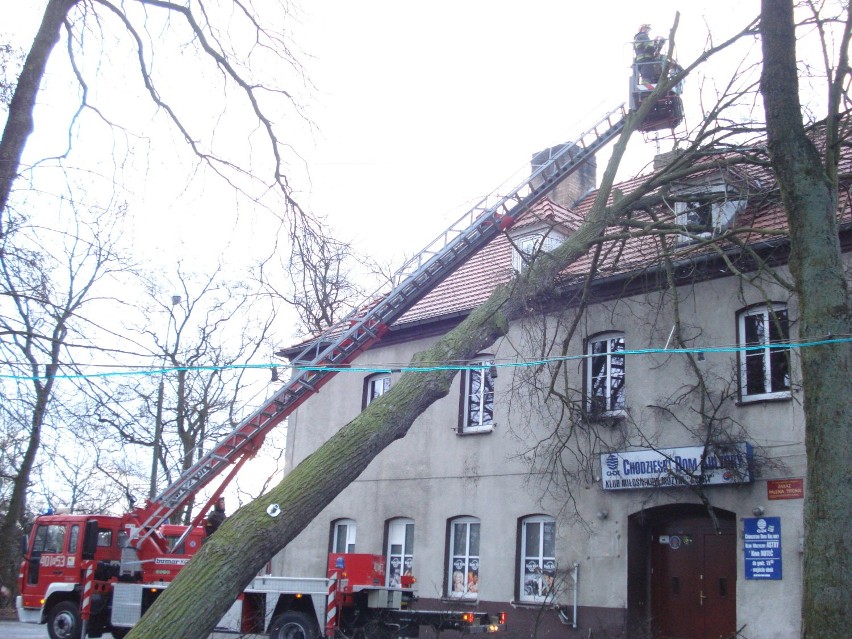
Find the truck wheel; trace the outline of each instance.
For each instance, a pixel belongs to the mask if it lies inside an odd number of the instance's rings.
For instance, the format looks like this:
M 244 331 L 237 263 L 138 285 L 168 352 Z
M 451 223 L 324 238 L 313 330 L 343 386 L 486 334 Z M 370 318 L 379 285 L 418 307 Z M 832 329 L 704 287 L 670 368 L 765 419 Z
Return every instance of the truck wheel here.
M 317 639 L 319 634 L 317 624 L 309 615 L 299 612 L 287 612 L 273 619 L 270 626 L 269 639 Z
M 78 604 L 72 601 L 62 601 L 51 608 L 48 617 L 47 629 L 50 639 L 80 639 L 82 630 L 80 614 Z

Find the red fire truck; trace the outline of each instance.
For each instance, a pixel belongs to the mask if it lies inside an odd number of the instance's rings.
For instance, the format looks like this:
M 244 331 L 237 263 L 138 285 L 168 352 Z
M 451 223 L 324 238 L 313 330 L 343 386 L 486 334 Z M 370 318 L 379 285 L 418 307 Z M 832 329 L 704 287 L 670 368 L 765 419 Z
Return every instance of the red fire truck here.
M 339 370 L 381 338 L 396 320 L 472 255 L 506 229 L 623 130 L 627 113 L 621 104 L 573 141 L 562 145 L 525 180 L 508 192 L 486 196 L 395 274 L 393 289 L 376 291 L 363 304 L 308 344 L 292 361 L 297 364 L 289 379 L 261 408 L 241 422 L 231 434 L 214 446 L 158 496 L 123 516 L 55 514 L 37 517 L 26 541 L 19 579 L 18 616 L 24 622 L 47 623 L 51 639 L 75 639 L 109 633 L 122 638 L 198 549 L 203 540 L 201 519 L 247 460 L 259 449 L 266 434 L 323 386 Z M 415 636 L 420 625 L 474 632 L 499 631 L 504 625 L 505 615 L 495 618 L 480 612 L 417 611 L 410 605 L 414 599 L 411 581 L 398 588 L 386 587 L 383 557 L 348 554 L 329 556 L 329 575 L 311 578 L 257 577 L 221 621 L 222 632 L 264 634 L 280 639 L 314 639 L 319 635 L 349 637 L 372 630 L 390 636 Z M 231 469 L 188 528 L 169 524 L 186 503 L 227 469 Z

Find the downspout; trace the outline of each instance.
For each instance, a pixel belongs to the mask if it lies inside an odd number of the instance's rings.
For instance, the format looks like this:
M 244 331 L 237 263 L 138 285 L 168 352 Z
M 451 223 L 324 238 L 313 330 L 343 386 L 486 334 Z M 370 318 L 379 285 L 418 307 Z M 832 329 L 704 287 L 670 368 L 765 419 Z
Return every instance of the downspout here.
M 576 561 L 573 565 L 574 568 L 573 575 L 574 586 L 573 591 L 573 617 L 572 628 L 576 630 L 578 627 L 578 593 L 579 571 L 579 563 Z

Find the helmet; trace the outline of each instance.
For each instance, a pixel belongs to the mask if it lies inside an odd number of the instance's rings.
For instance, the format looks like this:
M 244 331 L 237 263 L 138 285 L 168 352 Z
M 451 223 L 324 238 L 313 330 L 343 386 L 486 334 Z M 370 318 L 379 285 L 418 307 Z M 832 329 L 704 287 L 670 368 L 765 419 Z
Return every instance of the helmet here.
M 643 24 L 639 27 L 638 31 L 643 31 L 652 29 L 650 24 Z

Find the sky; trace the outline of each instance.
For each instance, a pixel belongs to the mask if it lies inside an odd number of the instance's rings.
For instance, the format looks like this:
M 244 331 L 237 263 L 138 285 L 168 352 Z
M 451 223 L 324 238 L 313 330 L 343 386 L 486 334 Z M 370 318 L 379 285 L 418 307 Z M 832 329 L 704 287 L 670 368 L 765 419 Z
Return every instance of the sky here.
M 318 88 L 313 111 L 320 132 L 313 148 L 304 148 L 311 174 L 310 205 L 327 216 L 341 236 L 373 251 L 381 249 L 390 230 L 395 246 L 418 250 L 517 170 L 526 171 L 532 153 L 576 137 L 606 113 L 626 101 L 632 51 L 630 42 L 640 23 L 652 23 L 652 35 L 667 35 L 680 8 L 677 54 L 680 60 L 692 60 L 705 44 L 708 26 L 720 38 L 741 28 L 758 12 L 758 2 L 702 1 L 606 2 L 463 0 L 422 3 L 376 0 L 355 3 L 338 0 L 322 0 L 305 4 L 304 46 L 313 56 L 307 71 Z M 628 171 L 636 172 L 651 160 L 657 147 L 638 138 L 631 145 Z M 686 87 L 685 102 L 698 93 L 696 87 Z M 598 175 L 602 173 L 608 151 L 598 158 Z
M 640 23 L 652 23 L 652 35 L 667 35 L 680 10 L 676 57 L 689 61 L 704 47 L 709 28 L 718 40 L 740 29 L 758 10 L 758 0 L 715 0 L 586 3 L 562 0 L 435 0 L 427 4 L 395 0 L 310 0 L 293 17 L 281 16 L 313 88 L 293 87 L 313 128 L 298 119 L 282 119 L 279 125 L 296 154 L 286 168 L 299 204 L 327 220 L 339 240 L 351 241 L 360 252 L 398 266 L 406 255 L 417 252 L 482 198 L 512 176 L 525 173 L 532 153 L 575 138 L 603 115 L 626 101 L 632 38 Z M 152 150 L 153 161 L 133 159 L 139 179 L 127 181 L 120 196 L 128 200 L 134 220 L 133 245 L 154 260 L 170 265 L 179 260 L 239 259 L 258 251 L 266 228 L 222 183 L 192 171 L 178 153 L 162 152 L 181 144 L 171 132 L 165 147 L 152 135 L 117 139 L 101 125 L 89 123 L 79 139 L 120 150 L 135 143 L 137 151 Z M 75 101 L 62 94 L 64 54 L 57 48 L 38 105 L 36 131 L 27 150 L 31 158 L 54 151 Z M 118 92 L 105 81 L 101 95 L 124 114 L 140 108 L 140 120 L 153 117 L 142 109 L 141 92 L 128 80 Z M 40 1 L 10 17 L 3 28 L 27 47 L 36 26 Z M 658 145 L 638 138 L 632 142 L 625 171 L 634 174 L 651 160 Z M 118 57 L 113 50 L 97 61 L 99 73 L 124 66 L 132 70 L 132 61 Z M 206 103 L 203 89 L 191 71 L 180 72 L 200 107 Z M 684 101 L 693 114 L 700 80 L 687 84 Z M 216 136 L 238 146 L 241 133 L 220 128 Z M 598 156 L 599 176 L 609 154 L 607 149 Z M 275 76 L 277 68 L 259 70 Z

